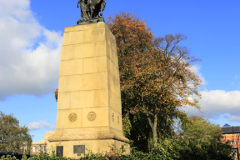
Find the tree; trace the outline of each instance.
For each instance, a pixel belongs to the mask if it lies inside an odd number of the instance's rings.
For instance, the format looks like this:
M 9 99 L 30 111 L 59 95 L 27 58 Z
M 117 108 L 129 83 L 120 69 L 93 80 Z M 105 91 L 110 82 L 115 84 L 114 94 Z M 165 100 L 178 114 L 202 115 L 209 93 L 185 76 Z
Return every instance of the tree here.
M 127 109 L 123 113 L 129 112 L 137 115 L 143 114 L 147 120 L 151 129 L 154 146 L 157 146 L 158 138 L 167 137 L 172 131 L 173 120 L 182 114 L 178 108 L 186 105 L 200 108 L 200 107 L 196 98 L 200 97 L 197 89 L 201 86 L 201 82 L 199 78 L 191 69 L 194 62 L 199 60 L 189 56 L 188 48 L 179 46 L 180 41 L 186 40 L 186 36 L 180 34 L 172 35 L 167 35 L 161 38 L 155 38 L 150 31 L 150 28 L 146 28 L 146 23 L 142 21 L 133 14 L 129 14 L 124 12 L 116 15 L 114 18 L 109 18 L 108 26 L 116 38 L 117 44 L 117 51 L 119 59 L 120 80 L 121 84 L 122 97 L 127 98 L 122 100 L 123 108 Z
M 123 86 L 124 82 L 128 80 L 128 78 L 131 74 L 131 58 L 136 54 L 140 53 L 145 50 L 148 50 L 152 45 L 153 34 L 150 32 L 150 28 L 146 28 L 146 23 L 140 20 L 136 15 L 123 12 L 120 14 L 116 14 L 114 18 L 110 17 L 108 19 L 107 25 L 115 37 L 116 38 L 118 59 L 119 61 L 119 70 L 120 75 L 122 104 L 123 122 L 123 130 L 126 136 L 131 140 L 133 140 L 134 146 L 138 147 L 139 150 L 147 151 L 148 141 L 151 130 L 146 118 L 139 110 L 137 112 L 134 108 L 136 105 L 134 97 L 133 97 L 128 94 L 128 90 L 124 89 Z
M 58 89 L 55 89 L 55 93 L 54 91 L 56 102 L 58 101 Z
M 18 120 L 10 114 L 11 115 L 6 115 L 0 111 L 0 151 L 15 151 L 20 153 L 22 152 L 21 147 L 24 146 L 28 146 L 29 149 L 31 146 L 32 139 L 29 133 L 28 134 L 29 130 L 26 126 L 20 126 Z
M 215 159 L 222 160 L 232 159 L 230 156 L 232 149 L 228 142 L 224 143 L 220 142 L 223 136 L 221 132 L 221 127 L 218 125 L 213 124 L 206 120 L 201 117 L 195 116 L 191 116 L 190 119 L 189 123 L 187 123 L 183 126 L 182 127 L 182 131 L 180 134 L 180 141 L 185 144 L 186 148 L 181 150 L 181 155 L 182 159 L 190 159 L 203 160 L 201 159 L 211 160 Z

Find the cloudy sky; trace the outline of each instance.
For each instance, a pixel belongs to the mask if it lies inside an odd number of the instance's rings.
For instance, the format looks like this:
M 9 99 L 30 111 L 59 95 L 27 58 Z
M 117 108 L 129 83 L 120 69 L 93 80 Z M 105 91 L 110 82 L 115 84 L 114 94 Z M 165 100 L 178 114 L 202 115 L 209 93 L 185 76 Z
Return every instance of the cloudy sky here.
M 6 114 L 12 114 L 19 120 L 21 125 L 27 125 L 31 129 L 31 133 L 34 141 L 39 141 L 43 138 L 46 131 L 51 131 L 55 130 L 56 122 L 56 114 L 57 104 L 54 98 L 54 91 L 58 85 L 59 68 L 63 33 L 64 27 L 74 26 L 80 17 L 80 11 L 76 6 L 78 0 L 0 0 L 0 110 Z M 202 60 L 194 66 L 196 73 L 200 75 L 204 83 L 199 90 L 202 95 L 200 111 L 193 108 L 183 108 L 190 115 L 201 115 L 215 123 L 222 126 L 226 123 L 236 126 L 240 124 L 240 65 L 239 61 L 240 57 L 240 9 L 240 0 L 234 0 L 229 1 L 223 0 L 153 0 L 149 1 L 141 0 L 106 0 L 107 4 L 104 13 L 105 19 L 109 16 L 122 11 L 133 12 L 144 20 L 151 29 L 156 38 L 168 34 L 180 33 L 186 35 L 189 39 L 181 44 L 189 47 L 192 55 Z

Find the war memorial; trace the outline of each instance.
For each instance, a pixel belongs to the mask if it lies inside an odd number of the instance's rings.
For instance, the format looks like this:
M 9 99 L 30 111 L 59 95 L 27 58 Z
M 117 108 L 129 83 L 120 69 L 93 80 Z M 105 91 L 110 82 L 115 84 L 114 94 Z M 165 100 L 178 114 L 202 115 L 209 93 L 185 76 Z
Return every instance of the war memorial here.
M 104 22 L 102 15 L 106 4 L 105 0 L 79 0 L 76 6 L 81 8 L 81 18 L 77 21 L 77 25 L 65 28 L 63 38 L 63 44 L 61 54 L 58 94 L 56 129 L 54 132 L 47 132 L 44 139 L 47 143 L 47 151 L 56 150 L 58 155 L 76 158 L 90 150 L 94 153 L 110 150 L 113 145 L 118 149 L 124 149 L 128 154 L 130 149 L 127 143 L 129 141 L 124 135 L 122 129 L 122 114 L 120 86 L 118 63 L 118 59 L 116 49 L 116 42 L 115 38 Z

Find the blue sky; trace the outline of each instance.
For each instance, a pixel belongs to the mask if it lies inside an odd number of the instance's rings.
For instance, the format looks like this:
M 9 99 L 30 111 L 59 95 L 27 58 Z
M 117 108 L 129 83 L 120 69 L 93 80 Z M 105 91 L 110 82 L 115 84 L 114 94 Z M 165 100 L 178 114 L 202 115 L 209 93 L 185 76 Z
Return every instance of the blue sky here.
M 64 28 L 75 25 L 80 16 L 80 11 L 76 6 L 78 0 L 10 0 L 0 0 L 0 110 L 6 114 L 12 114 L 19 120 L 21 125 L 28 125 L 31 130 L 31 134 L 34 135 L 33 141 L 39 141 L 43 138 L 46 131 L 51 131 L 55 130 L 56 122 L 56 114 L 57 104 L 54 98 L 54 91 L 58 85 L 58 81 L 62 40 Z M 179 33 L 186 35 L 189 39 L 181 44 L 190 48 L 191 55 L 203 60 L 193 66 L 193 70 L 200 76 L 204 83 L 199 90 L 203 96 L 200 101 L 201 107 L 201 112 L 193 108 L 183 108 L 190 115 L 201 115 L 213 122 L 222 126 L 226 123 L 233 125 L 239 125 L 240 119 L 240 74 L 239 70 L 240 48 L 240 0 L 234 0 L 152 0 L 148 1 L 140 0 L 106 0 L 107 4 L 103 15 L 106 20 L 109 15 L 113 16 L 117 13 L 124 11 L 134 13 L 142 18 L 151 29 L 155 37 Z

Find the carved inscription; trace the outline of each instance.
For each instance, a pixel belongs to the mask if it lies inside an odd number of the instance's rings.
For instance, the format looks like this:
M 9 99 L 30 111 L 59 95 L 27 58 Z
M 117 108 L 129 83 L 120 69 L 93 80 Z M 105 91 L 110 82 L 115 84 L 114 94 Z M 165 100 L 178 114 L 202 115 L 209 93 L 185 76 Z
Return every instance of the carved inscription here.
M 112 113 L 112 120 L 114 123 L 114 113 Z
M 77 114 L 73 113 L 71 113 L 68 117 L 69 121 L 72 122 L 76 121 L 77 119 Z
M 96 118 L 96 113 L 92 111 L 90 112 L 89 112 L 87 117 L 89 121 L 94 121 Z

